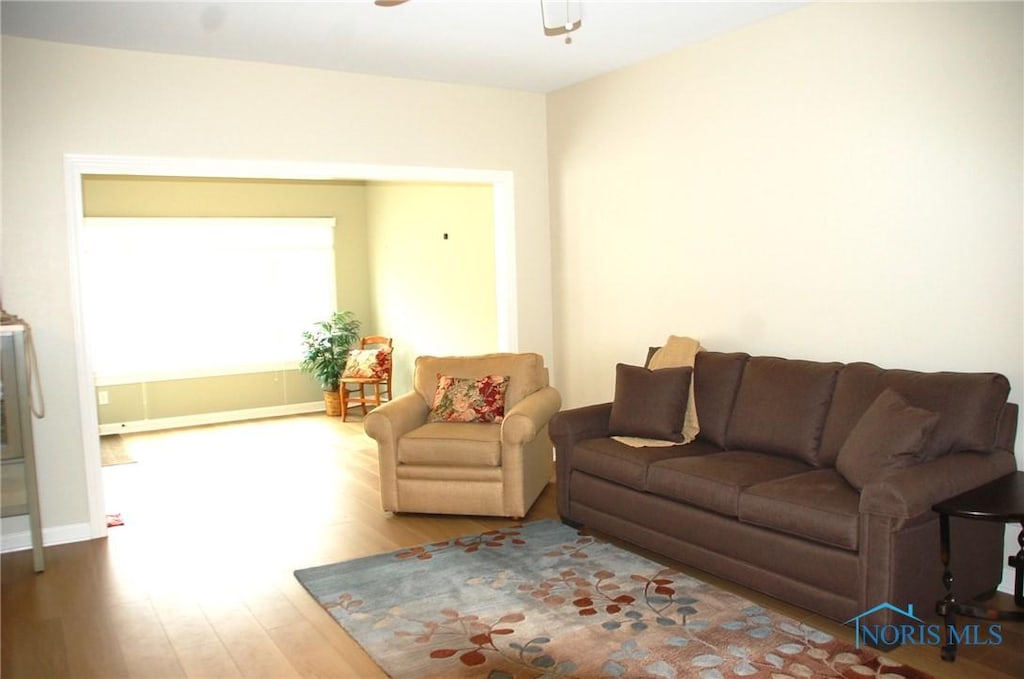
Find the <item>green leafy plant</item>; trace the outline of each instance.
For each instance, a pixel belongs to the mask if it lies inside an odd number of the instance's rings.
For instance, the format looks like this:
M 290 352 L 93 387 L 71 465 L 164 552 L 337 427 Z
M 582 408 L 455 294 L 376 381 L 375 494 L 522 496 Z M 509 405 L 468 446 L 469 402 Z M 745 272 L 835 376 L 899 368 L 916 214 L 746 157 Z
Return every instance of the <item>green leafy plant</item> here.
M 339 379 L 344 369 L 349 352 L 359 339 L 360 322 L 348 311 L 337 311 L 327 320 L 316 323 L 313 330 L 303 332 L 304 356 L 299 365 L 300 369 L 316 378 L 324 391 L 337 391 L 339 387 Z

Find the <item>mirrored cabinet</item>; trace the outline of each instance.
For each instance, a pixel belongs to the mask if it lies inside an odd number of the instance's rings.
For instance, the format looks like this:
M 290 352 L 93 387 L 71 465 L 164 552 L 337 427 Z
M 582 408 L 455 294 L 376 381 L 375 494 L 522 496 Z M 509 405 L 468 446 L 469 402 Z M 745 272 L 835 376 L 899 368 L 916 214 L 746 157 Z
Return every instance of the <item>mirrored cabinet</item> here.
M 16 319 L 4 318 L 0 331 L 0 419 L 0 507 L 3 518 L 27 514 L 31 536 L 34 571 L 41 572 L 44 568 L 44 559 L 32 432 L 32 407 L 30 390 L 28 328 Z

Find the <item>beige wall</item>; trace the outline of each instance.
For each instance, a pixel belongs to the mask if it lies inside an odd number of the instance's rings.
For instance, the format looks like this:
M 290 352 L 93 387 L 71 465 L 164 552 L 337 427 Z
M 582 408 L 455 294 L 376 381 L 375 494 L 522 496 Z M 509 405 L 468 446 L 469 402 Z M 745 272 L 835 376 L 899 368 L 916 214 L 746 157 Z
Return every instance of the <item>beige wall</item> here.
M 193 416 L 260 409 L 299 404 L 322 403 L 322 393 L 318 384 L 307 375 L 296 370 L 192 378 L 102 386 L 96 391 L 106 393 L 108 404 L 98 406 L 99 424 L 125 426 L 132 430 L 144 425 L 145 420 L 176 421 L 179 426 Z M 192 420 L 203 423 L 207 420 Z
M 99 425 L 110 425 L 103 430 L 105 434 L 113 432 L 111 426 L 119 430 L 132 431 L 141 428 L 177 426 L 187 426 L 208 422 L 186 419 L 198 415 L 275 408 L 305 404 L 322 405 L 323 398 L 320 386 L 308 375 L 297 370 L 282 370 L 265 372 L 212 376 L 194 378 L 97 386 L 98 419 Z M 274 411 L 262 410 L 257 415 L 268 416 Z M 254 417 L 253 413 L 244 413 L 243 417 Z M 100 394 L 105 395 L 106 403 L 101 402 Z
M 817 3 L 742 30 L 561 91 L 548 97 L 554 311 L 559 384 L 567 407 L 612 399 L 616 361 L 641 363 L 648 345 L 660 344 L 671 333 L 697 336 L 708 348 L 814 359 L 870 362 L 909 369 L 998 371 L 1009 377 L 1013 402 L 1024 400 L 1024 218 L 1023 3 Z M 1024 468 L 1024 423 L 1015 442 L 1019 467 Z M 1006 552 L 1016 550 L 1016 531 L 1007 528 Z
M 381 333 L 395 338 L 393 387 L 396 394 L 411 390 L 414 358 L 420 354 L 447 355 L 486 353 L 499 349 L 495 268 L 495 237 L 493 195 L 491 186 L 440 184 L 374 183 L 367 186 L 367 217 L 375 325 Z
M 84 47 L 4 36 L 2 44 L 3 231 L 2 236 L 2 290 L 4 307 L 28 319 L 33 325 L 48 416 L 36 424 L 43 523 L 50 540 L 79 539 L 91 516 L 84 439 L 93 433 L 82 431 L 64 172 L 64 154 L 97 154 L 142 157 L 210 158 L 507 171 L 514 177 L 515 244 L 518 254 L 515 272 L 517 298 L 532 302 L 519 307 L 516 337 L 519 347 L 552 356 L 545 110 L 543 95 L 252 63 Z
M 1024 162 L 1022 158 L 1022 3 L 823 3 L 796 10 L 745 29 L 555 93 L 548 98 L 555 314 L 560 387 L 569 406 L 611 399 L 616 361 L 642 362 L 648 345 L 659 344 L 671 333 L 697 336 L 707 348 L 826 360 L 867 360 L 883 366 L 930 370 L 994 370 L 1008 375 L 1016 402 L 1024 395 L 1024 312 L 1022 258 Z

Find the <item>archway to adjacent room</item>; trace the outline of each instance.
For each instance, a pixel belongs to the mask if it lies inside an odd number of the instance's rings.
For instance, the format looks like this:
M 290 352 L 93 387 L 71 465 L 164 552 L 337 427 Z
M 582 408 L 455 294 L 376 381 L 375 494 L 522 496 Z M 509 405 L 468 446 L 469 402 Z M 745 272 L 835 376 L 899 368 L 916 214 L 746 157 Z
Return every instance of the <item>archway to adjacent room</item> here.
M 97 405 L 79 290 L 83 211 L 82 178 L 87 175 L 117 175 L 157 177 L 192 177 L 321 181 L 354 180 L 387 182 L 477 183 L 490 185 L 493 191 L 495 242 L 495 274 L 497 305 L 498 349 L 512 351 L 517 349 L 514 210 L 512 173 L 488 170 L 357 165 L 342 163 L 272 161 L 253 161 L 68 155 L 65 159 L 65 168 L 68 214 L 76 359 L 78 368 L 84 459 L 89 497 L 91 533 L 95 536 L 104 535 L 106 530 L 105 508 L 98 437 Z

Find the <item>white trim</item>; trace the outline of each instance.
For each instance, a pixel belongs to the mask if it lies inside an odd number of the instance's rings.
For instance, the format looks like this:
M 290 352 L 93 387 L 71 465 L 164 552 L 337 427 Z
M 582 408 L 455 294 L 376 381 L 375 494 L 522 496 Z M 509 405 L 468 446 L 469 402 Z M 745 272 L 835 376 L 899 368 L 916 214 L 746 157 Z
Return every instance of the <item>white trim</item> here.
M 516 260 L 514 193 L 512 173 L 504 173 L 509 175 L 501 180 L 495 180 L 493 190 L 493 203 L 495 234 L 495 265 L 497 282 L 496 289 L 496 308 L 498 312 L 498 338 L 500 351 L 518 352 L 518 301 L 515 270 Z M 507 281 L 508 285 L 502 285 L 502 281 Z
M 205 413 L 182 416 L 103 424 L 99 426 L 99 435 L 142 432 L 215 424 L 290 415 L 311 413 L 326 410 L 323 401 L 295 404 L 271 406 L 239 410 Z
M 73 524 L 43 528 L 43 546 L 51 546 L 88 540 L 93 537 L 93 530 L 90 523 Z M 0 538 L 0 552 L 4 553 L 32 549 L 30 530 L 26 529 L 3 534 Z M 106 527 L 104 515 L 104 528 Z
M 81 230 L 84 213 L 82 187 L 83 175 L 119 175 L 324 180 L 406 181 L 492 184 L 495 218 L 496 280 L 500 349 L 518 351 L 517 266 L 513 172 L 505 170 L 369 165 L 347 163 L 93 155 L 85 154 L 64 154 L 66 204 L 68 225 L 71 308 L 73 324 L 80 410 L 91 531 L 89 537 L 104 537 L 107 533 L 99 445 L 96 397 L 83 320 L 80 293 Z
M 997 588 L 1000 591 L 1009 594 L 1014 594 L 1015 578 L 1015 569 L 1008 566 L 1004 566 L 1003 571 L 1003 577 L 1001 582 Z
M 81 427 L 90 529 L 88 538 L 106 537 L 107 533 L 102 472 L 102 462 L 98 436 L 92 433 L 98 431 L 98 413 L 94 383 L 91 367 L 92 363 L 87 346 L 81 292 L 82 231 L 83 227 L 84 209 L 82 190 L 82 175 L 87 172 L 69 156 L 65 156 L 65 190 L 68 225 L 70 296 L 77 372 Z

